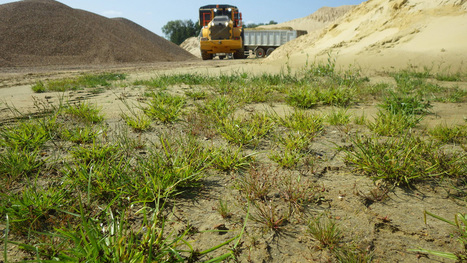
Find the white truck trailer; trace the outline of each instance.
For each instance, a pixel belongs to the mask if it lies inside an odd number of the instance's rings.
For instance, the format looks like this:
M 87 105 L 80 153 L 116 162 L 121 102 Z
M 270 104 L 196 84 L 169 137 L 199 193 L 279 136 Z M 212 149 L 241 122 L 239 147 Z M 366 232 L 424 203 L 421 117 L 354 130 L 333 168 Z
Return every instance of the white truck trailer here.
M 302 35 L 307 34 L 307 31 L 301 30 L 289 30 L 283 29 L 271 30 L 267 30 L 245 29 L 243 38 L 245 51 L 249 56 L 251 51 L 258 58 L 266 57 L 270 55 L 276 48 Z

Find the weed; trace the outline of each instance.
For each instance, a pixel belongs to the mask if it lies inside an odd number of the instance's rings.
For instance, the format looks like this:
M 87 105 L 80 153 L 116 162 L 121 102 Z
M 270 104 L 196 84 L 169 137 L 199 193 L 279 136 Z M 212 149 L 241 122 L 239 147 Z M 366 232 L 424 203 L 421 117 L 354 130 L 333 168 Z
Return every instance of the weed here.
M 216 98 L 210 99 L 203 105 L 197 105 L 200 112 L 207 116 L 211 120 L 216 121 L 224 119 L 231 115 L 235 111 L 238 106 L 236 102 L 229 97 L 225 96 L 217 96 Z
M 296 209 L 300 211 L 303 211 L 306 205 L 317 202 L 323 198 L 317 189 L 316 185 L 308 179 L 303 177 L 299 175 L 294 175 L 291 173 L 287 173 L 279 177 L 281 184 L 278 185 L 281 197 L 290 204 L 292 209 Z
M 43 93 L 47 91 L 47 89 L 45 85 L 42 81 L 37 81 L 31 88 L 33 92 L 38 93 Z
M 379 135 L 386 136 L 396 136 L 407 132 L 411 128 L 413 128 L 421 121 L 422 117 L 414 114 L 410 114 L 398 113 L 395 114 L 389 111 L 379 110 L 376 118 L 374 122 L 366 122 L 367 127 L 375 133 Z
M 104 133 L 105 132 L 105 128 L 101 129 L 91 126 L 87 125 L 83 127 L 79 126 L 67 128 L 61 131 L 61 134 L 59 135 L 62 139 L 67 140 L 74 143 L 80 144 L 93 142 L 99 135 Z
M 343 246 L 336 249 L 335 248 L 332 252 L 338 262 L 343 263 L 369 263 L 373 261 L 374 253 L 370 251 L 364 250 L 357 247 L 358 248 Z
M 255 209 L 251 216 L 252 220 L 264 225 L 266 229 L 276 231 L 280 231 L 282 227 L 286 224 L 289 217 L 288 212 L 283 211 L 272 203 L 272 201 L 266 201 L 255 201 L 251 202 L 251 203 Z
M 277 178 L 277 171 L 270 171 L 267 167 L 263 166 L 252 166 L 248 171 L 240 176 L 237 181 L 237 188 L 247 199 L 252 201 L 256 199 L 262 200 L 266 200 L 270 191 L 272 190 L 275 183 L 275 178 Z
M 342 108 L 337 109 L 333 108 L 329 114 L 325 116 L 326 121 L 331 125 L 347 125 L 349 122 L 350 124 L 350 115 L 347 110 L 348 109 Z
M 355 151 L 346 150 L 346 160 L 355 166 L 360 171 L 376 180 L 382 179 L 390 182 L 396 185 L 402 184 L 409 185 L 419 179 L 427 178 L 436 176 L 440 177 L 447 176 L 458 176 L 462 173 L 462 164 L 465 160 L 465 156 L 448 156 L 441 151 L 438 145 L 432 142 L 426 142 L 418 138 L 408 135 L 392 138 L 384 140 L 373 137 L 360 136 L 356 136 L 351 139 L 355 147 Z
M 338 245 L 341 241 L 343 237 L 342 233 L 337 224 L 334 220 L 324 215 L 321 215 L 315 218 L 314 218 L 309 222 L 308 227 L 308 232 L 312 235 L 315 240 L 319 241 L 321 245 L 320 248 L 328 248 L 334 250 Z
M 306 86 L 297 86 L 289 92 L 286 98 L 286 102 L 291 106 L 292 106 L 303 109 L 310 109 L 315 107 L 320 101 L 320 96 L 319 91 L 317 88 Z
M 29 121 L 21 122 L 16 125 L 12 127 L 5 128 L 5 127 L 0 128 L 0 136 L 3 140 L 0 141 L 0 145 L 2 145 L 11 148 L 17 148 L 27 150 L 34 150 L 44 145 L 52 137 L 51 133 L 39 122 Z
M 445 124 L 440 124 L 433 128 L 434 129 L 428 130 L 430 135 L 444 143 L 463 143 L 467 142 L 467 126 L 465 125 L 460 125 L 452 127 L 449 127 Z
M 184 98 L 180 96 L 172 95 L 168 93 L 164 92 L 160 92 L 156 93 L 153 92 L 151 95 L 151 100 L 147 107 L 144 110 L 146 114 L 150 117 L 160 121 L 165 124 L 175 122 L 179 120 L 179 116 L 181 115 L 181 111 L 186 102 Z
M 2 215 L 8 214 L 11 219 L 11 230 L 16 233 L 24 235 L 27 234 L 31 234 L 31 231 L 42 231 L 51 229 L 53 218 L 58 216 L 60 208 L 66 205 L 66 201 L 67 191 L 64 189 L 48 188 L 47 190 L 41 188 L 34 184 L 32 187 L 28 187 L 23 192 L 2 197 L 8 199 L 8 206 L 4 207 L 1 212 Z
M 303 110 L 297 110 L 297 109 L 292 112 L 287 113 L 284 117 L 280 117 L 277 113 L 270 114 L 272 119 L 276 122 L 285 127 L 303 133 L 311 139 L 321 132 L 324 128 L 323 123 L 323 118 L 318 114 L 311 113 Z
M 31 176 L 35 174 L 40 171 L 40 168 L 44 165 L 45 161 L 40 158 L 41 155 L 39 150 L 32 151 L 16 147 L 11 149 L 0 151 L 0 177 L 2 180 L 6 180 L 5 184 L 8 188 L 9 182 L 23 176 Z
M 388 197 L 389 192 L 389 188 L 382 186 L 378 186 L 366 193 L 359 191 L 355 192 L 357 196 L 361 197 L 364 203 L 367 207 L 376 202 L 384 202 L 389 196 Z
M 305 154 L 298 150 L 294 149 L 293 149 L 283 148 L 285 149 L 276 150 L 272 152 L 272 153 L 268 155 L 269 159 L 270 159 L 275 162 L 281 167 L 289 169 L 295 168 L 305 155 Z
M 229 208 L 228 203 L 227 201 L 222 201 L 224 200 L 220 199 L 219 200 L 216 210 L 217 208 L 217 211 L 224 219 L 229 218 L 233 215 L 232 214 Z
M 86 123 L 91 123 L 93 124 L 102 122 L 104 120 L 104 116 L 100 113 L 101 109 L 100 109 L 95 105 L 88 103 L 90 102 L 84 101 L 80 101 L 72 104 L 68 104 L 66 108 L 65 107 L 64 112 L 79 121 Z
M 250 116 L 246 116 L 238 118 L 230 118 L 222 120 L 219 124 L 218 129 L 219 134 L 225 138 L 229 142 L 238 145 L 248 145 L 257 146 L 262 138 L 266 136 L 272 129 L 274 124 L 272 120 L 266 114 L 257 113 Z
M 186 91 L 185 94 L 188 97 L 192 98 L 194 100 L 201 100 L 206 99 L 208 95 L 206 91 Z
M 95 141 L 93 141 L 92 145 L 88 146 L 78 145 L 71 149 L 70 153 L 77 161 L 88 164 L 88 163 L 93 162 L 103 161 L 107 159 L 112 156 L 119 156 L 119 149 L 116 145 L 108 144 L 101 144 Z
M 463 246 L 463 251 L 455 253 L 444 252 L 422 249 L 411 249 L 408 251 L 427 253 L 438 256 L 454 260 L 457 262 L 465 262 L 467 259 L 467 218 L 466 214 L 459 213 L 455 215 L 455 221 L 451 221 L 442 217 L 426 211 L 424 213 L 424 220 L 427 225 L 427 215 L 428 215 L 438 220 L 442 221 L 451 225 L 455 227 L 460 234 L 460 236 L 458 239 L 459 243 Z
M 124 119 L 128 126 L 129 126 L 136 132 L 143 132 L 151 129 L 151 119 L 145 114 L 141 112 L 138 113 L 135 113 L 131 115 L 129 115 L 122 113 L 122 118 Z
M 453 73 L 443 72 L 445 73 L 437 72 L 439 73 L 435 74 L 434 78 L 439 81 L 446 81 L 455 82 L 460 81 L 462 80 L 462 76 L 460 72 Z
M 421 114 L 425 114 L 429 113 L 429 108 L 433 107 L 429 102 L 425 102 L 420 98 L 416 96 L 401 95 L 391 92 L 389 97 L 385 98 L 383 103 L 377 106 L 393 114 L 399 114 L 410 115 L 417 114 L 417 115 Z
M 242 153 L 242 146 L 235 149 L 231 147 L 220 147 L 214 150 L 215 156 L 212 165 L 217 169 L 227 172 L 247 169 L 254 160 L 253 154 L 246 155 Z
M 53 91 L 62 92 L 70 90 L 76 90 L 86 88 L 95 88 L 101 86 L 107 87 L 111 84 L 107 81 L 123 80 L 126 78 L 126 74 L 110 73 L 102 73 L 104 74 L 92 75 L 85 75 L 75 78 L 64 79 L 58 80 L 50 80 L 45 83 L 41 81 L 36 82 L 31 88 L 35 92 L 42 92 Z

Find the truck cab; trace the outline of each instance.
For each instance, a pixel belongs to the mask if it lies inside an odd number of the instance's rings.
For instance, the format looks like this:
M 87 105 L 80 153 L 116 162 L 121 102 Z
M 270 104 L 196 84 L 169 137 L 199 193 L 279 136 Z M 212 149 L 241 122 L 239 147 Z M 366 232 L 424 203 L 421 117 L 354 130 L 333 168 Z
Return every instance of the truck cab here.
M 230 55 L 237 59 L 241 58 L 245 58 L 244 51 L 243 37 L 242 20 L 241 14 L 236 6 L 228 5 L 206 5 L 199 8 L 200 24 L 202 28 L 200 35 L 200 49 L 203 60 L 213 59 L 216 55 L 221 59 Z

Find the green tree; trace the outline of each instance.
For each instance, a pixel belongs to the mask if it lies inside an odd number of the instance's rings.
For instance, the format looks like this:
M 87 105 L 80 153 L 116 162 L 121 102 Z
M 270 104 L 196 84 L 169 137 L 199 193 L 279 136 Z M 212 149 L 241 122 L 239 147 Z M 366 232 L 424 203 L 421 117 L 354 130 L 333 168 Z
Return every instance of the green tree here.
M 259 26 L 266 25 L 270 25 L 279 24 L 276 21 L 272 20 L 270 22 L 266 24 L 267 23 L 261 23 L 255 24 L 257 23 L 250 23 L 243 26 L 246 28 L 255 28 Z
M 201 28 L 198 23 L 195 23 L 191 20 L 176 20 L 174 21 L 170 21 L 162 27 L 162 31 L 165 35 L 167 39 L 176 44 L 179 45 L 185 40 L 190 37 L 197 36 Z

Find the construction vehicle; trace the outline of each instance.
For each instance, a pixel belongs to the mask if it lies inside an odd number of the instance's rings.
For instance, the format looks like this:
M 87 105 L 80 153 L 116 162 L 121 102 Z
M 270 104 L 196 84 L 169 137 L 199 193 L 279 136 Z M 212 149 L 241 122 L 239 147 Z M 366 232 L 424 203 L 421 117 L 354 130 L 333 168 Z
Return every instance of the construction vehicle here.
M 201 55 L 203 60 L 210 60 L 217 56 L 222 59 L 228 56 L 231 56 L 236 59 L 241 59 L 245 58 L 245 52 L 243 40 L 242 16 L 237 7 L 232 5 L 206 5 L 199 8 L 199 23 L 202 28 L 200 34 L 200 45 Z
M 245 52 L 250 56 L 250 51 L 258 58 L 266 57 L 270 55 L 276 48 L 302 35 L 307 34 L 307 31 L 302 30 L 282 29 L 266 30 L 268 29 L 248 29 L 244 31 L 244 35 L 243 39 Z

